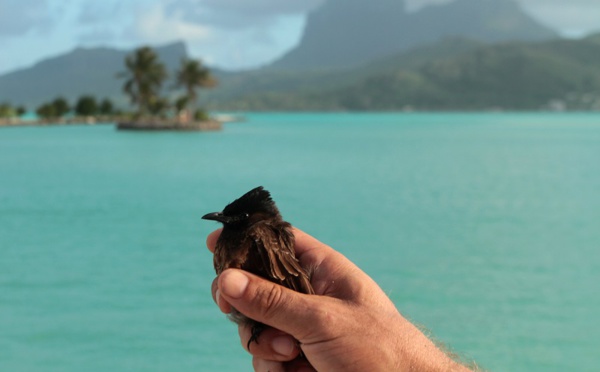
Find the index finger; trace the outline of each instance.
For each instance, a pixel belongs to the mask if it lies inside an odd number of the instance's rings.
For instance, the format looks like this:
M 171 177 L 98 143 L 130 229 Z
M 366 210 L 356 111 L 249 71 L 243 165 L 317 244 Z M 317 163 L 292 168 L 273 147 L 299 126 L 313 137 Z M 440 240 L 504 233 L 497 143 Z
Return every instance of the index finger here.
M 295 227 L 291 227 L 295 238 L 295 252 L 297 257 L 310 251 L 316 249 L 321 249 L 328 246 L 315 238 L 299 229 Z
M 222 228 L 219 228 L 208 235 L 206 241 L 207 248 L 213 253 L 214 253 L 216 245 L 216 243 L 222 231 Z

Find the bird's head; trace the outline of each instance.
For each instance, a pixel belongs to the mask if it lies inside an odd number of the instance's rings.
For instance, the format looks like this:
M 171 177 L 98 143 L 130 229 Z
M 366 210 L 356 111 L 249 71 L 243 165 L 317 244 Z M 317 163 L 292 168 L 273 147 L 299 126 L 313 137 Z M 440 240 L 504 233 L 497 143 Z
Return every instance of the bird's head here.
M 202 219 L 218 221 L 226 225 L 244 225 L 251 224 L 266 219 L 277 218 L 281 218 L 278 210 L 268 191 L 260 186 L 248 192 L 225 207 L 222 212 L 215 212 L 204 215 Z

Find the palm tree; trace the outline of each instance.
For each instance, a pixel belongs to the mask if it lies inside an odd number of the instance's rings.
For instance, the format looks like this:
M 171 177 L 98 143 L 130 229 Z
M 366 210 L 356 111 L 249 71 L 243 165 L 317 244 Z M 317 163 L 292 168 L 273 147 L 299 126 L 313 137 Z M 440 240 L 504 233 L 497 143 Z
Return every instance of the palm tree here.
M 70 111 L 70 107 L 66 99 L 62 97 L 57 97 L 51 104 L 54 106 L 55 112 L 58 117 L 61 117 L 65 115 Z
M 74 108 L 76 114 L 82 116 L 92 116 L 98 114 L 98 105 L 96 99 L 92 96 L 88 95 L 84 95 L 79 98 Z
M 217 85 L 217 81 L 210 73 L 209 69 L 202 65 L 202 62 L 198 60 L 182 59 L 179 71 L 177 72 L 176 81 L 178 87 L 183 87 L 186 91 L 185 102 L 192 114 L 192 116 L 195 112 L 197 97 L 197 88 L 211 88 Z
M 114 106 L 112 102 L 109 98 L 104 98 L 106 99 L 103 99 L 99 106 L 99 110 L 102 115 L 112 115 L 114 112 Z
M 137 105 L 139 114 L 142 115 L 149 111 L 152 102 L 156 101 L 163 82 L 167 76 L 165 66 L 159 60 L 155 52 L 149 47 L 143 47 L 136 50 L 133 54 L 126 57 L 125 63 L 127 71 L 118 75 L 127 79 L 123 87 L 124 92 L 130 96 L 132 104 Z

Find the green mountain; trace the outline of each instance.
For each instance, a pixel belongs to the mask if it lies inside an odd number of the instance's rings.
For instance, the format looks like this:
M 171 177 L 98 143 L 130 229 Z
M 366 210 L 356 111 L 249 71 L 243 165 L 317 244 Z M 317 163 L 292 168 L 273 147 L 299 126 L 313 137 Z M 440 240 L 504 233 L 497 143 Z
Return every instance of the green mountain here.
M 554 32 L 538 24 L 524 13 L 513 0 L 459 0 L 443 5 L 430 6 L 413 13 L 406 13 L 403 0 L 329 0 L 319 9 L 310 14 L 304 35 L 299 45 L 272 65 L 261 69 L 237 73 L 212 70 L 219 81 L 218 89 L 200 92 L 200 100 L 210 109 L 265 110 L 399 110 L 406 109 L 429 110 L 537 109 L 547 107 L 581 109 L 598 109 L 600 86 L 600 33 L 577 41 L 556 39 Z M 43 61 L 32 67 L 0 76 L 0 101 L 32 108 L 57 96 L 63 96 L 72 102 L 83 94 L 113 98 L 118 104 L 127 102 L 121 91 L 123 81 L 116 78 L 117 73 L 124 70 L 124 57 L 131 52 L 105 48 L 79 49 L 70 53 Z M 169 71 L 174 71 L 187 52 L 183 43 L 175 43 L 156 49 Z
M 116 77 L 117 73 L 125 70 L 124 59 L 133 50 L 119 50 L 108 48 L 78 48 L 69 53 L 41 61 L 33 66 L 0 76 L 0 102 L 9 102 L 14 104 L 25 105 L 31 109 L 58 96 L 62 96 L 72 103 L 83 94 L 91 94 L 99 98 L 108 97 L 121 102 L 126 102 L 126 97 L 120 92 L 124 81 Z M 179 66 L 180 60 L 187 55 L 185 44 L 181 42 L 177 42 L 154 49 L 169 71 L 175 71 Z
M 512 0 L 456 0 L 450 3 L 439 5 L 431 5 L 413 13 L 406 12 L 404 0 L 328 0 L 319 8 L 309 14 L 303 35 L 299 45 L 271 65 L 269 69 L 286 70 L 315 70 L 347 68 L 355 67 L 373 60 L 421 45 L 438 41 L 450 37 L 461 37 L 487 42 L 494 42 L 511 40 L 536 41 L 557 38 L 557 33 L 540 24 L 523 12 L 517 3 Z
M 555 40 L 535 43 L 511 42 L 490 45 L 464 40 L 448 40 L 388 57 L 356 69 L 335 72 L 257 73 L 223 81 L 222 91 L 210 97 L 214 105 L 222 108 L 248 110 L 400 110 L 405 109 L 428 110 L 475 110 L 498 109 L 534 110 L 551 107 L 573 109 L 600 109 L 600 49 L 599 34 L 580 40 Z

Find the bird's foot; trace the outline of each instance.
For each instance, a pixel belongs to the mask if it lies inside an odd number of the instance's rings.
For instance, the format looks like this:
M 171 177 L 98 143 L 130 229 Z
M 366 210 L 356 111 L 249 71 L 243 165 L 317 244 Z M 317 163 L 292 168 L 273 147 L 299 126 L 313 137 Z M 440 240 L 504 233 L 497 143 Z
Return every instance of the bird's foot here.
M 250 350 L 250 346 L 252 342 L 254 342 L 258 345 L 258 339 L 260 335 L 264 330 L 265 329 L 265 325 L 261 323 L 254 323 L 251 328 L 251 336 L 247 344 L 247 349 Z

